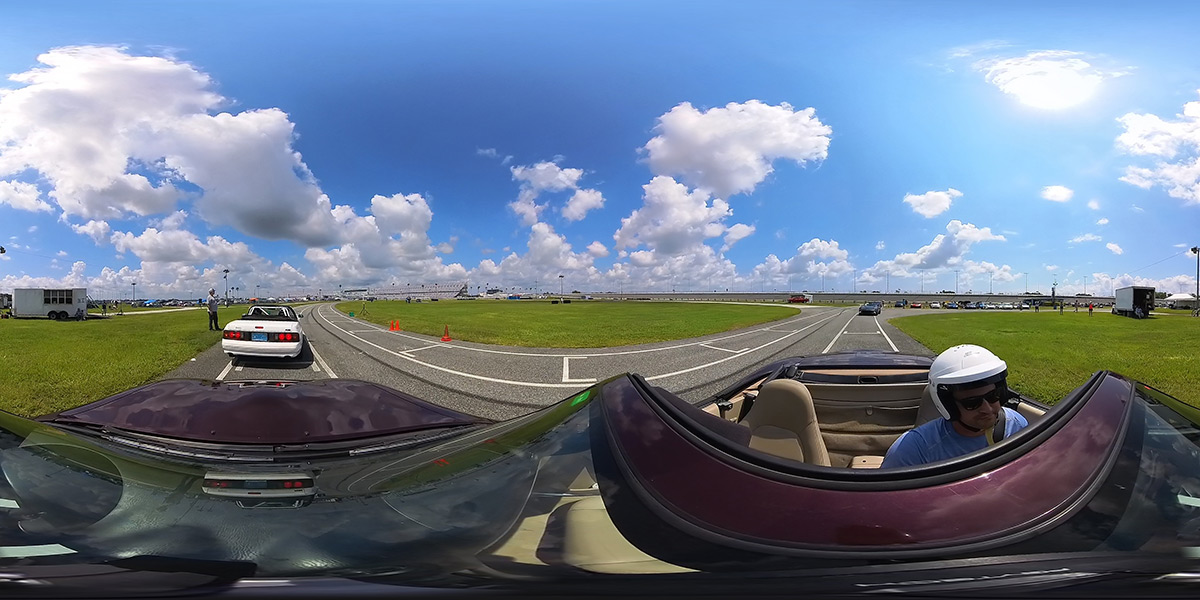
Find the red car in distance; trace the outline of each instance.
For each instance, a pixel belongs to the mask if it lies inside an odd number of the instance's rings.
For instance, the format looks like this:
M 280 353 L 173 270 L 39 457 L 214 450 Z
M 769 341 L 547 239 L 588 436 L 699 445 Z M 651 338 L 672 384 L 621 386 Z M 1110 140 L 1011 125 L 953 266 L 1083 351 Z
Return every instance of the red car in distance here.
M 798 295 L 793 295 L 788 298 L 788 303 L 808 303 L 810 299 L 806 295 L 800 294 L 796 294 Z

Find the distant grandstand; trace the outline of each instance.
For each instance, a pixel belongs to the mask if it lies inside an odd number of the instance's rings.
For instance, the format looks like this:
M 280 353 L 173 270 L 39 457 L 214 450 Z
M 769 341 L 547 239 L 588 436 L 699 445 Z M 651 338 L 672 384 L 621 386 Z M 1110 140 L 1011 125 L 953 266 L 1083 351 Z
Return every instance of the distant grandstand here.
M 384 299 L 397 299 L 402 300 L 409 297 L 416 299 L 448 299 L 468 295 L 468 285 L 465 281 L 460 283 L 399 285 L 378 286 L 367 291 L 366 296 Z

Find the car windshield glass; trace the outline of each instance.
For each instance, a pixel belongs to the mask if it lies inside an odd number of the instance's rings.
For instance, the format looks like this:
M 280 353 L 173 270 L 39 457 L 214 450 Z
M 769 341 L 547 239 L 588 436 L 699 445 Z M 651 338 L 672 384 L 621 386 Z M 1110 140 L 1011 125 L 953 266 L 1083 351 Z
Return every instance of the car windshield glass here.
M 295 315 L 289 307 L 254 307 L 242 318 L 252 320 L 297 320 Z
M 1101 526 L 1087 536 L 1105 532 L 1102 543 L 1111 550 L 1137 549 L 1164 552 L 1179 552 L 1200 546 L 1200 424 L 1195 421 L 1197 411 L 1151 387 L 1138 383 L 1134 392 L 1146 403 L 1136 405 L 1122 451 L 1108 483 L 1111 487 L 1100 495 L 1105 501 L 1094 502 L 1088 507 L 1096 511 L 1096 524 Z M 1128 474 L 1137 474 L 1131 486 L 1121 482 Z M 1190 414 L 1186 416 L 1172 406 Z

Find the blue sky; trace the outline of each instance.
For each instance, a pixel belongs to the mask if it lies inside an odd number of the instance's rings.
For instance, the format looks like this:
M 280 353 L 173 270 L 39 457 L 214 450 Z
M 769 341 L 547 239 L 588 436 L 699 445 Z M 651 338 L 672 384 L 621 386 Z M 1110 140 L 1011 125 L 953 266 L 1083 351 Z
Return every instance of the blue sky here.
M 141 297 L 198 297 L 230 269 L 230 285 L 280 294 L 350 287 L 462 282 L 523 290 L 563 277 L 567 287 L 583 290 L 941 290 L 1016 292 L 1028 289 L 1101 292 L 1136 282 L 1171 292 L 1194 290 L 1196 259 L 1187 249 L 1200 243 L 1200 43 L 1193 32 L 1200 8 L 1192 3 L 1071 3 L 849 2 L 42 2 L 0 6 L 0 199 L 0 291 L 29 286 L 86 285 L 96 297 L 125 295 L 134 281 Z

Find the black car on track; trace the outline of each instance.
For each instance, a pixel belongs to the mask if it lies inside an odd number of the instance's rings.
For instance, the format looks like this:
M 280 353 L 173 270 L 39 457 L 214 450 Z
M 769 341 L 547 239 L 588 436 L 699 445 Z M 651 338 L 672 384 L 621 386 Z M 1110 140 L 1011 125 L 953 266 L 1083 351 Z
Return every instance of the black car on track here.
M 868 302 L 859 307 L 859 315 L 879 315 L 882 310 L 882 302 L 876 301 Z

